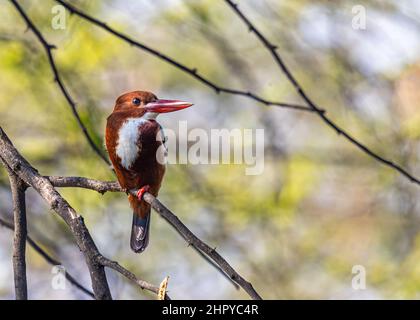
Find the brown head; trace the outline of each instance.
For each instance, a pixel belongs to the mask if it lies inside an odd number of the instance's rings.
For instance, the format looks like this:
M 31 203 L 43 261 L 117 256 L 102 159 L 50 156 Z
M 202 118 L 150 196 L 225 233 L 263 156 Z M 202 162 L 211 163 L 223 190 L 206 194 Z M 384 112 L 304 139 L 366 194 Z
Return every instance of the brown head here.
M 176 111 L 192 106 L 192 103 L 187 102 L 178 100 L 168 100 L 158 99 L 153 93 L 146 91 L 132 91 L 124 94 L 117 98 L 115 106 L 113 112 L 128 111 L 133 111 L 136 115 L 141 117 L 147 113 L 151 118 L 155 118 L 159 113 L 164 113 Z

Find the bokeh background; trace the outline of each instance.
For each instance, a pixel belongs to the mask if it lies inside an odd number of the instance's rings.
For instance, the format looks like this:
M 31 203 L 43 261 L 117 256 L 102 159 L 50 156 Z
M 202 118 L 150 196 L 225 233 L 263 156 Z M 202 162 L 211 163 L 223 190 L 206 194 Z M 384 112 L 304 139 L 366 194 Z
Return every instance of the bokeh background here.
M 188 120 L 188 128 L 265 128 L 265 169 L 262 175 L 246 176 L 241 165 L 170 165 L 159 198 L 170 208 L 199 236 L 212 245 L 267 299 L 414 299 L 420 297 L 419 187 L 359 151 L 329 128 L 314 114 L 260 105 L 248 99 L 215 93 L 189 76 L 156 58 L 127 44 L 76 16 L 67 16 L 65 30 L 51 29 L 52 7 L 57 3 L 47 0 L 20 0 L 21 4 L 49 41 L 58 47 L 54 54 L 62 77 L 78 104 L 78 110 L 95 141 L 102 149 L 106 118 L 120 93 L 136 89 L 148 89 L 160 97 L 184 99 L 196 103 L 193 108 L 159 119 L 163 126 L 176 129 L 178 120 Z M 309 94 L 335 121 L 373 149 L 419 176 L 420 106 L 420 1 L 241 0 L 240 7 L 279 49 L 286 62 Z M 301 103 L 290 84 L 278 70 L 269 54 L 222 1 L 201 0 L 81 1 L 71 2 L 117 29 L 173 57 L 223 86 L 255 91 L 268 99 Z M 113 181 L 113 174 L 88 146 L 53 78 L 44 50 L 8 1 L 0 0 L 0 124 L 24 156 L 44 175 L 72 175 Z M 150 246 L 146 252 L 136 256 L 129 248 L 131 213 L 124 194 L 103 194 L 80 189 L 61 189 L 61 193 L 83 217 L 101 252 L 155 285 L 168 275 L 170 295 L 176 299 L 248 298 L 243 291 L 238 291 L 200 257 L 157 215 L 153 216 Z M 29 234 L 86 286 L 91 283 L 84 261 L 64 223 L 46 206 L 32 189 L 27 194 Z M 67 283 L 66 290 L 54 290 L 51 285 L 52 268 L 28 246 L 27 251 L 29 299 L 86 299 L 90 298 Z M 8 230 L 0 227 L 0 299 L 14 299 L 11 253 L 13 234 Z M 155 299 L 154 295 L 139 289 L 113 271 L 107 271 L 113 296 L 118 299 Z M 12 218 L 11 197 L 6 171 L 0 168 L 0 216 L 8 220 Z M 366 8 L 367 20 L 365 31 L 352 29 L 353 6 L 362 4 Z M 353 265 L 366 267 L 366 290 L 354 290 L 351 286 Z

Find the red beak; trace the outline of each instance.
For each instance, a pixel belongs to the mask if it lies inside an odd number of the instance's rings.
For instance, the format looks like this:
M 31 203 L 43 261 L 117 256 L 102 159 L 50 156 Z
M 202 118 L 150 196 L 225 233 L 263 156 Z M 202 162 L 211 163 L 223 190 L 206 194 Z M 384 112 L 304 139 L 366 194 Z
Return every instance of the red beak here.
M 187 108 L 193 105 L 193 104 L 188 102 L 176 100 L 166 100 L 160 99 L 153 102 L 151 102 L 145 105 L 145 109 L 149 112 L 161 113 L 165 113 L 172 112 Z

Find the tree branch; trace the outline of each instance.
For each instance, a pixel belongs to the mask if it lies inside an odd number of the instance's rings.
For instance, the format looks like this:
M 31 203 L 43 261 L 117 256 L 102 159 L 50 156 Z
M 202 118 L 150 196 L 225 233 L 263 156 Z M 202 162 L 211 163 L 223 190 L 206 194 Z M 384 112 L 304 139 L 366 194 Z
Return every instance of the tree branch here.
M 67 88 L 64 84 L 62 80 L 54 59 L 52 52 L 52 50 L 56 48 L 54 45 L 49 44 L 40 31 L 31 20 L 23 9 L 16 0 L 10 0 L 26 23 L 28 27 L 34 34 L 43 47 L 47 55 L 49 64 L 52 71 L 54 75 L 54 80 L 60 88 L 61 92 L 65 98 L 74 116 L 88 143 L 94 152 L 106 163 L 110 166 L 110 163 L 107 157 L 95 143 L 89 133 L 86 127 L 83 123 L 77 110 L 77 107 Z
M 19 153 L 15 148 L 0 126 L 0 156 L 9 168 L 22 180 L 29 186 L 33 187 L 39 194 L 50 206 L 66 223 L 69 226 L 79 248 L 84 255 L 90 273 L 94 295 L 96 299 L 112 299 L 102 261 L 106 258 L 101 255 L 84 223 L 83 219 L 55 189 L 49 180 L 38 173 Z M 149 290 L 149 286 L 143 288 Z
M 103 265 L 102 267 L 96 260 L 98 254 L 98 250 L 85 225 L 83 219 L 54 188 L 48 180 L 40 175 L 18 152 L 14 147 L 4 131 L 0 128 L 0 155 L 7 164 L 14 172 L 18 176 L 29 185 L 33 187 L 39 194 L 49 205 L 67 224 L 72 232 L 78 246 L 84 255 L 90 272 L 93 290 L 96 299 L 112 299 Z
M 205 255 L 211 259 L 231 280 L 235 282 L 246 291 L 251 298 L 256 299 L 261 299 L 261 297 L 255 290 L 252 285 L 236 272 L 224 258 L 213 248 L 209 246 L 196 236 L 180 221 L 178 217 L 167 208 L 157 199 L 151 193 L 145 193 L 143 199 L 163 218 L 178 232 L 189 245 L 194 247 L 199 253 Z M 102 194 L 108 191 L 113 192 L 125 192 L 116 182 L 110 182 L 102 181 L 80 177 L 61 177 L 51 176 L 47 178 L 55 187 L 76 187 L 94 190 Z M 128 190 L 132 195 L 136 196 L 138 190 Z
M 26 246 L 27 234 L 26 211 L 25 195 L 26 185 L 6 164 L 1 157 L 0 160 L 5 166 L 9 176 L 10 186 L 12 195 L 13 205 L 14 226 L 12 226 L 12 230 L 14 230 L 13 253 L 13 266 L 14 276 L 15 294 L 16 300 L 28 300 L 27 289 L 26 264 Z
M 215 248 L 212 248 L 205 243 L 192 233 L 179 219 L 176 215 L 175 215 L 150 193 L 144 193 L 143 199 L 152 206 L 152 208 L 172 226 L 187 242 L 200 250 L 208 256 L 234 281 L 246 291 L 251 298 L 259 300 L 263 298 L 256 292 L 251 283 L 247 281 L 235 271 L 223 257 L 217 252 Z M 137 195 L 137 190 L 129 190 L 132 195 Z
M 39 255 L 43 257 L 46 262 L 53 266 L 58 265 L 62 265 L 62 263 L 51 256 L 39 245 L 29 236 L 28 235 L 26 239 L 28 243 Z M 71 274 L 66 271 L 65 276 L 68 281 L 73 285 L 86 294 L 93 298 L 94 298 L 94 294 L 77 281 Z M 11 230 L 14 230 L 14 225 L 11 223 L 1 218 L 0 219 L 0 225 L 7 228 Z
M 117 182 L 108 181 L 110 182 L 99 181 L 92 179 L 77 177 L 46 176 L 55 187 L 76 187 L 90 189 L 98 192 L 102 194 L 108 191 L 115 192 L 124 192 L 124 191 Z M 192 246 L 193 249 L 205 260 L 213 267 L 218 271 L 237 289 L 239 289 L 239 285 L 235 282 L 216 264 L 206 255 L 196 247 Z
M 183 64 L 151 47 L 132 38 L 112 28 L 105 23 L 91 16 L 67 2 L 62 0 L 54 0 L 69 10 L 70 12 L 108 32 L 127 43 L 148 53 L 186 73 L 194 78 L 206 86 L 214 90 L 218 94 L 223 93 L 245 97 L 251 99 L 267 106 L 274 106 L 303 111 L 314 112 L 311 108 L 298 104 L 286 103 L 265 99 L 254 93 L 249 91 L 244 91 L 226 87 L 219 86 L 218 84 L 199 74 L 197 68 L 191 68 Z
M 27 300 L 27 289 L 26 266 L 26 245 L 27 231 L 26 212 L 25 193 L 26 185 L 14 174 L 9 175 L 13 199 L 14 227 L 13 262 L 15 288 L 16 300 Z
M 332 121 L 326 114 L 326 112 L 318 106 L 311 100 L 286 65 L 281 57 L 277 52 L 277 47 L 270 42 L 255 26 L 245 15 L 239 8 L 238 5 L 231 0 L 224 0 L 227 4 L 243 22 L 248 27 L 249 31 L 254 33 L 259 40 L 269 52 L 282 72 L 293 86 L 297 93 L 308 105 L 315 112 L 316 112 L 326 125 L 333 129 L 338 135 L 342 135 L 351 143 L 366 154 L 384 165 L 389 167 L 395 170 L 417 185 L 420 185 L 420 179 L 414 176 L 402 167 L 383 157 L 378 154 L 352 136 L 347 132 Z
M 86 178 L 80 177 L 74 177 L 52 176 L 45 176 L 52 184 L 55 187 L 74 187 L 88 189 L 99 192 L 99 193 L 103 194 L 107 192 L 125 192 L 120 186 L 118 182 L 108 181 L 101 181 L 93 179 Z
M 136 284 L 142 289 L 145 289 L 157 294 L 159 293 L 159 287 L 152 285 L 149 283 L 143 280 L 139 279 L 131 272 L 121 266 L 118 262 L 114 261 L 112 261 L 103 256 L 99 256 L 98 261 L 104 266 L 110 268 L 119 273 Z M 171 300 L 169 296 L 165 294 L 165 300 Z

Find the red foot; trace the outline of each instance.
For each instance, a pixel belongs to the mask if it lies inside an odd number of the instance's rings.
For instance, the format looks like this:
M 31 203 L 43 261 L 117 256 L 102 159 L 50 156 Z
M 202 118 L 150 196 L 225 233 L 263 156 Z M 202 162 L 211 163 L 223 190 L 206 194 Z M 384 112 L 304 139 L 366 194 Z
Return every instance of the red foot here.
M 137 194 L 137 198 L 141 201 L 143 198 L 143 196 L 145 192 L 149 192 L 150 188 L 150 186 L 148 185 L 146 185 L 144 186 L 138 190 Z

